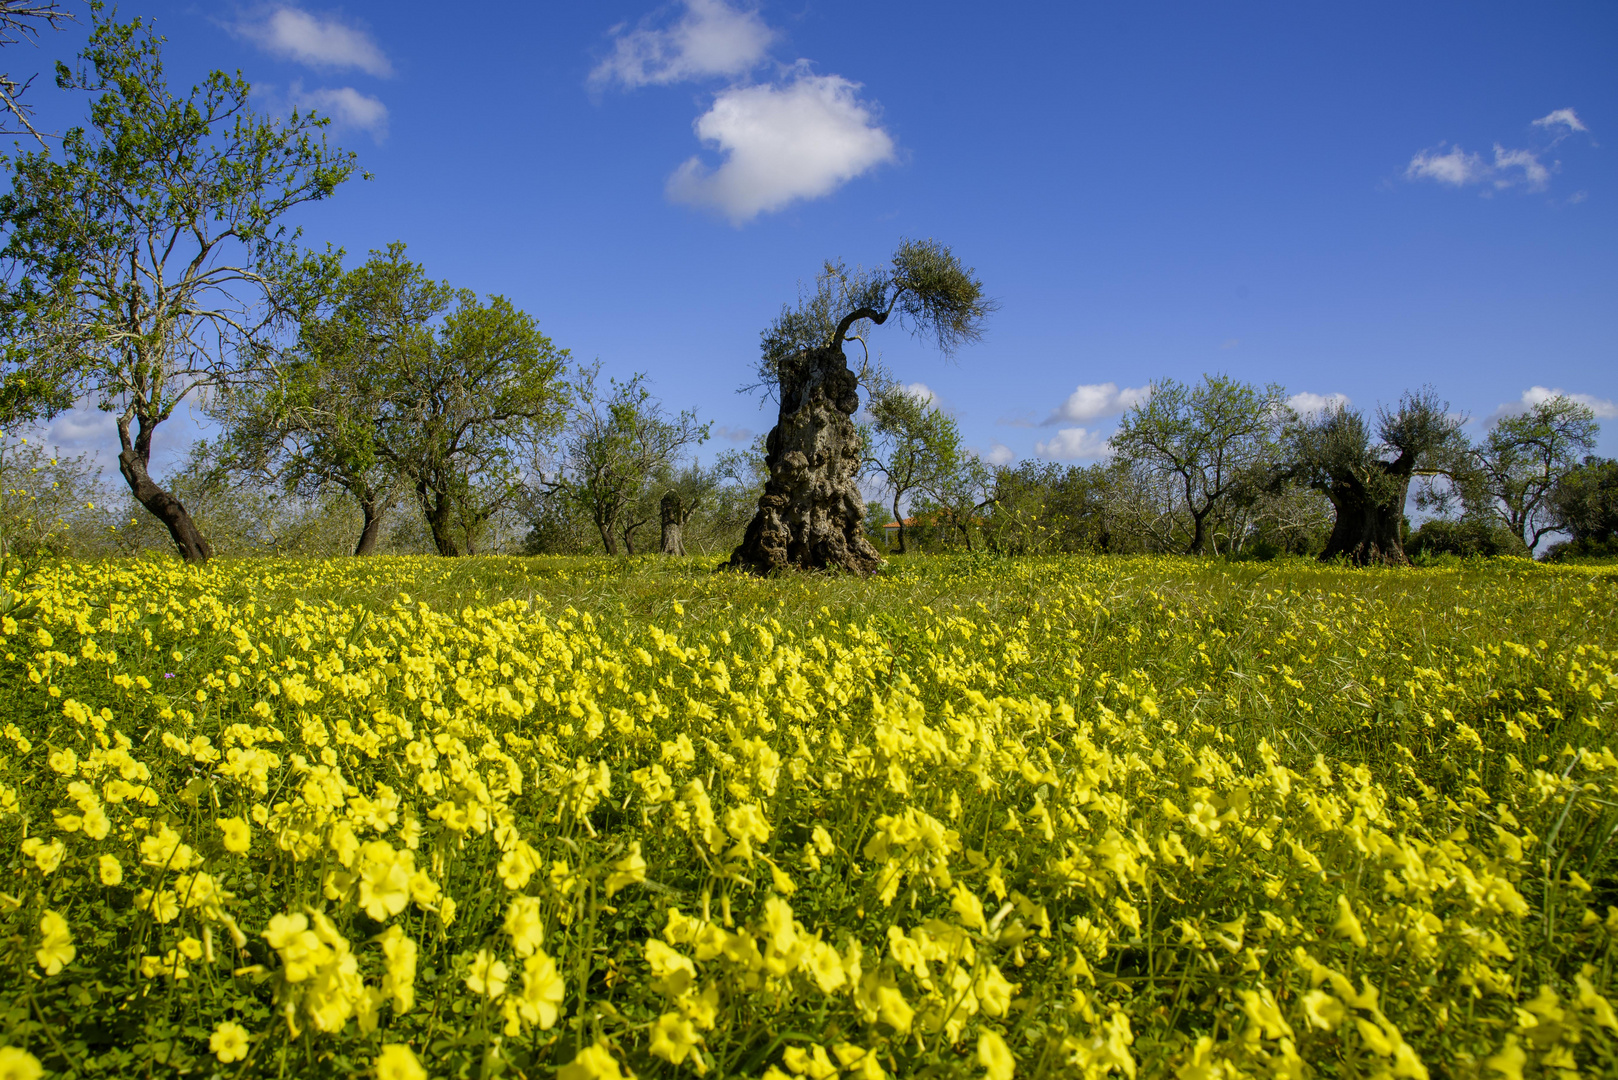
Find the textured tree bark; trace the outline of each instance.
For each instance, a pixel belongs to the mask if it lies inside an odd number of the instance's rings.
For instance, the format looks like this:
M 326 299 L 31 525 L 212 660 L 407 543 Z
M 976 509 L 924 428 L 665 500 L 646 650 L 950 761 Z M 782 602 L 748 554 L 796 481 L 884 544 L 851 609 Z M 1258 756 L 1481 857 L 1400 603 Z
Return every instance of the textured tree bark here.
M 356 557 L 373 555 L 378 545 L 384 509 L 373 499 L 361 499 L 360 504 L 364 518 L 362 530 L 354 553 Z
M 732 553 L 728 567 L 764 575 L 792 568 L 873 572 L 882 560 L 863 534 L 864 501 L 855 480 L 862 446 L 851 416 L 859 407 L 856 380 L 839 345 L 806 351 L 782 378 L 778 421 L 766 440 L 769 479 L 741 545 Z
M 441 556 L 454 557 L 461 555 L 461 549 L 454 536 L 454 502 L 446 493 L 435 491 L 423 480 L 417 483 L 417 492 L 433 538 L 436 549 Z
M 1402 543 L 1403 510 L 1408 489 L 1408 477 L 1397 484 L 1395 493 L 1380 501 L 1358 482 L 1336 482 L 1327 493 L 1336 508 L 1335 525 L 1320 559 L 1324 561 L 1346 556 L 1355 565 L 1364 566 L 1374 564 L 1409 565 Z
M 682 556 L 686 554 L 683 542 L 684 507 L 678 492 L 670 491 L 665 494 L 660 502 L 661 542 L 660 549 L 662 554 Z
M 119 469 L 137 500 L 166 526 L 182 559 L 189 564 L 200 564 L 213 557 L 212 545 L 200 532 L 179 499 L 156 484 L 149 475 L 150 450 L 152 427 L 141 418 L 135 436 L 131 438 L 128 419 L 120 418 L 118 422 L 121 449 L 118 459 Z

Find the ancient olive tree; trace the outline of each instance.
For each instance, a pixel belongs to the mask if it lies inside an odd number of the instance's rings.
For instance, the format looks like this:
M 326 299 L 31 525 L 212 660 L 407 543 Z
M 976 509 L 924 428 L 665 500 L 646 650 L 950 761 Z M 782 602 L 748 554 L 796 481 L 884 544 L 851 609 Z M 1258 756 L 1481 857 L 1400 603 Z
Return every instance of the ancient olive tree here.
M 1461 440 L 1461 421 L 1449 415 L 1447 403 L 1439 401 L 1431 389 L 1405 395 L 1396 410 L 1379 409 L 1375 431 L 1360 412 L 1339 405 L 1294 421 L 1287 429 L 1285 475 L 1326 494 L 1335 510 L 1335 524 L 1320 559 L 1345 558 L 1357 565 L 1407 563 L 1402 534 L 1406 501 L 1413 476 L 1439 474 L 1455 459 Z
M 981 337 L 983 324 L 996 305 L 984 295 L 980 280 L 943 245 L 929 240 L 901 242 L 887 266 L 872 271 L 850 270 L 841 263 L 828 263 L 813 288 L 795 308 L 788 306 L 763 334 L 759 381 L 778 401 L 778 418 L 765 443 L 769 479 L 743 540 L 729 559 L 729 567 L 764 575 L 791 567 L 872 572 L 881 559 L 864 534 L 865 501 L 856 482 L 863 450 L 852 416 L 859 409 L 858 376 L 849 368 L 843 345 L 894 318 L 917 335 L 929 336 L 946 355 Z
M 1472 501 L 1517 535 L 1532 552 L 1546 535 L 1557 528 L 1550 501 L 1552 491 L 1579 463 L 1582 457 L 1594 450 L 1599 429 L 1592 408 L 1560 395 L 1533 404 L 1524 413 L 1500 418 L 1471 453 L 1472 475 L 1459 478 L 1460 486 L 1478 489 Z
M 1283 388 L 1273 384 L 1262 388 L 1220 375 L 1207 375 L 1200 386 L 1189 386 L 1167 378 L 1154 383 L 1149 398 L 1136 404 L 1123 419 L 1111 442 L 1116 459 L 1162 484 L 1188 527 L 1183 549 L 1189 554 L 1202 554 L 1208 545 L 1212 526 L 1244 492 L 1257 486 L 1275 461 L 1286 411 Z
M 50 416 L 87 398 L 116 416 L 119 470 L 135 498 L 165 525 L 182 557 L 196 563 L 210 557 L 211 547 L 179 500 L 150 476 L 152 434 L 184 400 L 240 378 L 263 361 L 267 343 L 326 285 L 334 260 L 301 252 L 287 218 L 301 205 L 327 198 L 354 171 L 352 156 L 327 147 L 321 131 L 327 121 L 303 112 L 275 120 L 251 111 L 247 82 L 217 70 L 182 97 L 170 92 L 160 58 L 161 39 L 139 23 L 113 23 L 96 11 L 81 72 L 58 68 L 59 85 L 97 92 L 87 127 L 68 131 L 58 155 L 43 150 L 12 159 L 12 190 L 0 200 L 0 225 L 7 231 L 0 257 L 6 272 L 0 312 L 6 342 L 0 418 Z

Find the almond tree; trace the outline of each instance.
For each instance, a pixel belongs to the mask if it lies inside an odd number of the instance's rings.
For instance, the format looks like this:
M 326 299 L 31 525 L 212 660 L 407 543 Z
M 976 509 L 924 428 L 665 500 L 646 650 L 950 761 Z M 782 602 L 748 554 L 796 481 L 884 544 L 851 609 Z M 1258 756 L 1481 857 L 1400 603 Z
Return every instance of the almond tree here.
M 184 560 L 204 562 L 213 550 L 179 500 L 150 476 L 152 436 L 182 402 L 239 379 L 267 361 L 273 337 L 328 285 L 337 270 L 334 256 L 305 254 L 287 220 L 296 207 L 327 198 L 354 170 L 353 156 L 327 147 L 322 130 L 328 121 L 308 112 L 277 120 L 251 111 L 247 81 L 216 70 L 182 97 L 170 92 L 160 56 L 161 39 L 139 21 L 118 24 L 92 9 L 93 29 L 77 72 L 58 66 L 58 85 L 95 92 L 88 125 L 65 134 L 59 154 L 39 150 L 12 161 L 12 190 L 0 200 L 6 242 L 0 253 L 7 274 L 0 300 L 0 329 L 6 338 L 0 419 L 48 417 L 86 398 L 116 417 L 119 471 L 137 500 L 164 524 Z

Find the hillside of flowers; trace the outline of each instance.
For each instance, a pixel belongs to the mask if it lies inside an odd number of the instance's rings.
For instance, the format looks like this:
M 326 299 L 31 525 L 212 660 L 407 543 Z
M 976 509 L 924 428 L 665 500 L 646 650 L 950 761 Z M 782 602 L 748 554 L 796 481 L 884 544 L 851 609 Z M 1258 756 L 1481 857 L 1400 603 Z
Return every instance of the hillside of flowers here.
M 227 560 L 196 569 L 161 559 L 42 566 L 0 588 L 0 1077 L 771 1077 L 1599 1077 L 1618 1073 L 1618 715 L 1618 574 L 1504 561 L 1489 567 L 1353 572 L 1300 563 L 1230 564 L 1166 559 L 914 560 L 870 578 L 741 579 L 692 560 Z

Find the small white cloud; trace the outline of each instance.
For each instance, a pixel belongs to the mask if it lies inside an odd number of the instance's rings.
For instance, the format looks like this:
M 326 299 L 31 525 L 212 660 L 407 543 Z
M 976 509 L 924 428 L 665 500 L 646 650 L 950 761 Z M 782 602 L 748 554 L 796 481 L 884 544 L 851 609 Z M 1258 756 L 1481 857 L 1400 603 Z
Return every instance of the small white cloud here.
M 1543 190 L 1550 178 L 1550 171 L 1540 163 L 1536 155 L 1528 150 L 1506 150 L 1498 144 L 1495 145 L 1494 183 L 1497 188 L 1505 188 L 1524 181 L 1531 191 Z M 1520 178 L 1507 175 L 1507 170 L 1521 168 L 1524 174 Z
M 379 142 L 387 135 L 388 110 L 384 103 L 351 87 L 323 88 L 305 91 L 298 82 L 293 83 L 291 97 L 294 107 L 300 110 L 312 109 L 331 117 L 338 126 L 367 131 Z
M 740 76 L 761 64 L 777 34 L 751 9 L 731 6 L 723 0 L 686 0 L 684 16 L 673 25 L 661 30 L 645 24 L 630 33 L 615 32 L 614 52 L 591 72 L 590 82 L 597 87 L 615 81 L 628 88 L 716 76 Z
M 999 443 L 993 443 L 988 451 L 982 458 L 987 464 L 998 467 L 1008 465 L 1015 459 L 1015 453 L 1008 447 Z
M 1315 416 L 1329 409 L 1346 408 L 1350 403 L 1350 398 L 1345 394 L 1338 392 L 1322 395 L 1309 392 L 1301 392 L 1290 396 L 1287 400 L 1288 405 L 1303 416 Z
M 927 406 L 933 408 L 941 408 L 942 404 L 937 394 L 923 382 L 916 382 L 904 385 L 903 389 L 910 395 L 919 399 Z
M 1050 426 L 1065 422 L 1082 422 L 1127 411 L 1150 396 L 1151 389 L 1149 385 L 1133 388 L 1120 388 L 1115 382 L 1079 385 L 1071 395 L 1041 425 Z
M 1052 439 L 1036 443 L 1035 451 L 1039 456 L 1061 460 L 1075 460 L 1094 459 L 1109 456 L 1111 452 L 1109 440 L 1098 433 L 1082 427 L 1060 429 Z
M 765 212 L 777 210 L 797 200 L 823 197 L 853 178 L 894 158 L 894 141 L 875 121 L 872 108 L 855 96 L 860 85 L 836 75 L 811 76 L 800 63 L 787 83 L 733 87 L 718 94 L 711 109 L 694 123 L 699 138 L 719 149 L 725 159 L 715 170 L 693 156 L 670 176 L 665 190 L 673 202 L 716 208 L 738 226 Z
M 721 425 L 714 429 L 714 436 L 737 444 L 750 443 L 754 438 L 756 433 L 751 429 Z
M 1543 117 L 1533 121 L 1533 125 L 1550 129 L 1564 127 L 1570 132 L 1587 132 L 1587 128 L 1579 119 L 1572 108 L 1564 108 L 1555 110 Z
M 1531 191 L 1544 190 L 1552 171 L 1540 161 L 1537 152 L 1525 149 L 1508 149 L 1497 143 L 1494 147 L 1493 163 L 1486 162 L 1479 154 L 1467 152 L 1457 145 L 1442 153 L 1435 150 L 1418 152 L 1408 165 L 1405 174 L 1407 180 L 1430 180 L 1456 187 L 1489 183 L 1499 190 L 1523 184 Z
M 1536 385 L 1523 392 L 1519 401 L 1502 404 L 1489 419 L 1497 419 L 1503 416 L 1518 415 L 1537 405 L 1556 397 L 1564 397 L 1589 407 L 1599 419 L 1618 419 L 1618 404 L 1611 400 L 1598 398 L 1590 394 L 1568 393 L 1558 388 L 1554 389 Z
M 1412 159 L 1405 173 L 1407 179 L 1428 179 L 1455 186 L 1459 186 L 1482 181 L 1488 174 L 1489 168 L 1476 153 L 1469 154 L 1456 145 L 1443 154 L 1432 151 L 1418 152 Z
M 312 67 L 335 70 L 353 68 L 377 77 L 389 77 L 392 73 L 391 62 L 365 30 L 345 24 L 334 17 L 322 17 L 289 5 L 277 5 L 266 13 L 237 23 L 231 28 L 273 55 Z
M 1239 339 L 1230 338 L 1224 341 L 1219 346 L 1221 350 L 1228 350 L 1236 348 L 1240 344 Z

